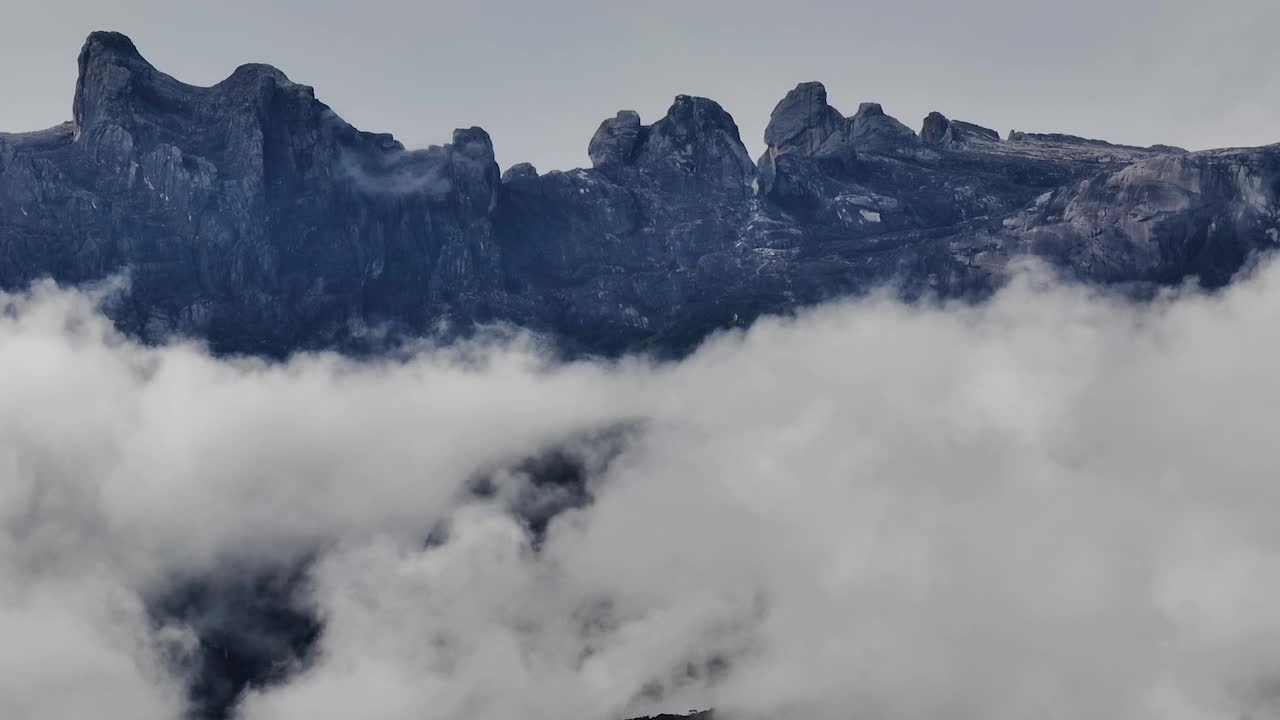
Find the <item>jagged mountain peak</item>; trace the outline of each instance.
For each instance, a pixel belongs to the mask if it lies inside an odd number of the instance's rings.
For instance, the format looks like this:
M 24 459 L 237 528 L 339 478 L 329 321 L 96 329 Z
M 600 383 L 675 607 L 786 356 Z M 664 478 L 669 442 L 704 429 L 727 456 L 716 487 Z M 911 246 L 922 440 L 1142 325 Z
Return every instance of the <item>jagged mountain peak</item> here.
M 518 180 L 528 180 L 537 178 L 539 174 L 535 166 L 530 163 L 522 162 L 514 165 L 504 171 L 501 177 L 501 182 L 506 183 Z
M 764 134 L 764 139 L 771 157 L 788 152 L 812 153 L 840 128 L 845 121 L 843 115 L 828 103 L 826 87 L 820 82 L 812 81 L 799 84 L 785 95 L 774 108 Z
M 756 170 L 742 142 L 736 122 L 720 104 L 708 98 L 681 94 L 676 96 L 665 115 L 650 125 L 642 125 L 639 114 L 631 110 L 623 110 L 603 121 L 589 143 L 588 154 L 595 169 L 619 179 L 632 168 L 669 184 L 684 184 L 695 182 L 727 192 L 741 194 L 748 191 L 755 179 Z
M 831 105 L 822 82 L 800 82 L 776 104 L 764 134 L 768 149 L 758 166 L 748 158 L 735 119 L 713 99 L 678 94 L 664 115 L 649 124 L 627 109 L 604 121 L 588 145 L 592 169 L 541 174 L 524 164 L 500 174 L 489 135 L 479 127 L 456 130 L 449 145 L 408 151 L 390 135 L 362 132 L 343 121 L 311 91 L 268 65 L 249 64 L 211 88 L 184 84 L 152 67 L 124 34 L 93 33 L 81 53 L 73 124 L 22 135 L 0 134 L 0 256 L 0 288 L 15 288 L 45 275 L 72 284 L 129 271 L 131 296 L 112 310 L 122 329 L 151 340 L 177 333 L 208 339 L 217 350 L 282 354 L 301 348 L 377 349 L 392 338 L 498 320 L 546 331 L 572 349 L 594 352 L 686 350 L 715 329 L 893 281 L 906 295 L 981 296 L 1000 284 L 1009 258 L 1026 251 L 1049 257 L 1082 277 L 1141 284 L 1197 276 L 1218 284 L 1252 252 L 1279 244 L 1276 147 L 1134 165 L 1182 151 L 1164 146 L 1134 148 L 1067 136 L 1013 133 L 1007 141 L 989 129 L 931 113 L 917 134 L 871 102 L 847 117 Z M 1096 235 L 1098 218 L 1130 217 L 1121 235 Z
M 719 330 L 744 327 L 758 317 L 887 287 L 909 300 L 924 297 L 981 301 L 1006 281 L 1009 262 L 1021 255 L 1037 256 L 1084 282 L 1114 284 L 1140 294 L 1193 277 L 1208 287 L 1226 283 L 1257 254 L 1280 247 L 1280 146 L 1195 153 L 1165 146 L 1138 148 L 1058 134 L 1011 133 L 1005 141 L 993 130 L 930 112 L 917 134 L 870 102 L 848 117 L 832 107 L 821 82 L 801 82 L 776 105 L 764 135 L 769 148 L 757 167 L 747 155 L 735 119 L 713 99 L 678 94 L 664 115 L 648 125 L 631 109 L 603 121 L 588 145 L 592 168 L 542 174 L 525 162 L 499 174 L 492 137 L 480 127 L 456 129 L 449 144 L 408 151 L 389 134 L 360 132 L 271 65 L 246 64 L 211 88 L 184 84 L 153 68 L 124 34 L 93 33 L 81 53 L 73 122 L 36 133 L 0 136 L 0 290 L 22 289 L 41 277 L 78 285 L 125 273 L 131 282 L 104 307 L 121 330 L 150 342 L 193 336 L 219 352 L 282 356 L 305 349 L 379 354 L 427 334 L 443 341 L 481 326 L 509 324 L 543 333 L 569 354 L 685 353 Z M 196 718 L 223 720 L 245 694 L 301 667 L 321 632 L 320 620 L 294 606 L 292 574 L 268 581 L 279 602 L 258 608 L 256 590 L 210 589 L 250 598 L 253 616 L 291 619 L 269 643 L 253 635 L 266 619 L 228 637 L 223 615 L 190 625 L 196 661 L 189 690 Z M 205 612 L 206 592 L 199 587 L 150 604 L 179 621 Z M 711 711 L 648 720 L 712 720 Z M 527 517 L 531 531 L 547 517 Z
M 828 103 L 826 87 L 820 82 L 812 81 L 798 84 L 775 107 L 765 132 L 768 158 L 773 159 L 782 154 L 792 153 L 819 156 L 847 156 L 860 150 L 887 151 L 899 148 L 910 148 L 919 142 L 914 132 L 886 113 L 881 105 L 875 102 L 861 102 L 855 115 L 846 117 Z
M 621 110 L 613 117 L 603 121 L 589 143 L 588 154 L 594 167 L 599 168 L 611 165 L 623 165 L 633 162 L 636 148 L 640 140 L 641 128 L 640 114 L 633 110 Z
M 145 62 L 133 41 L 126 35 L 120 32 L 99 30 L 91 32 L 87 37 L 80 54 L 82 65 L 87 62 L 90 56 L 100 56 L 104 54 L 108 54 Z
M 859 116 L 866 117 L 884 116 L 885 114 L 882 105 L 876 102 L 861 102 L 855 117 Z
M 274 88 L 288 89 L 304 98 L 314 100 L 313 88 L 295 84 L 281 71 L 270 65 L 255 63 L 241 65 L 219 84 L 206 88 L 189 85 L 161 72 L 146 60 L 129 37 L 119 32 L 95 31 L 88 36 L 78 57 L 79 70 L 73 106 L 73 122 L 82 132 L 101 125 L 111 124 L 129 128 L 137 118 L 168 108 L 180 111 L 190 98 L 203 95 L 265 96 L 263 82 Z
M 130 38 L 118 32 L 96 31 L 88 36 L 78 57 L 78 76 L 73 105 L 73 121 L 78 128 L 87 128 L 98 122 L 110 112 L 112 103 L 117 103 L 130 92 L 136 75 L 140 73 L 149 74 L 156 72 L 153 66 L 144 59 Z

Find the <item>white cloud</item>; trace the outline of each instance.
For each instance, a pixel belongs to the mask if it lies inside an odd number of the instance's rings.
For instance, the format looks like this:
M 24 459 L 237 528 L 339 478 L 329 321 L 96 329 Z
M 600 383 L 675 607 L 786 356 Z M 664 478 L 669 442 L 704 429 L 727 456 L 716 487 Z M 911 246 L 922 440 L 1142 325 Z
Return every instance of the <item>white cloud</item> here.
M 187 632 L 149 629 L 142 599 L 172 574 L 314 556 L 309 596 L 326 625 L 313 664 L 281 685 L 253 691 L 239 709 L 244 720 L 296 718 L 607 718 L 716 705 L 740 718 L 873 716 L 892 720 L 1092 717 L 1117 720 L 1267 717 L 1280 709 L 1280 538 L 1273 417 L 1280 398 L 1280 266 L 1270 265 L 1216 297 L 1184 291 L 1143 306 L 1055 283 L 1031 269 L 986 306 L 907 307 L 884 297 L 831 305 L 714 339 L 684 362 L 554 363 L 529 342 L 424 351 L 407 361 L 360 363 L 320 354 L 280 364 L 214 359 L 195 346 L 143 348 L 114 335 L 88 295 L 49 287 L 0 299 L 0 589 L 0 628 L 26 628 L 19 642 L 0 644 L 0 707 L 5 717 L 67 717 L 103 703 L 139 718 L 173 714 Z M 503 507 L 520 474 L 499 473 L 499 494 L 482 500 L 464 492 L 477 475 L 579 434 L 638 420 L 623 452 L 590 479 L 595 503 L 558 516 L 539 549 Z M 425 534 L 445 520 L 445 543 L 424 546 Z

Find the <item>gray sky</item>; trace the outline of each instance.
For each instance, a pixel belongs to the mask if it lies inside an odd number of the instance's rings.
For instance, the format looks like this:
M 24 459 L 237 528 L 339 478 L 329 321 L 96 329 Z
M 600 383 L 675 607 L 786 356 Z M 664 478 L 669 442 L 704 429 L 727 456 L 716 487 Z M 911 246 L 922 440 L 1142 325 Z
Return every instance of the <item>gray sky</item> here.
M 822 80 L 834 105 L 850 115 L 861 101 L 873 100 L 914 128 L 931 109 L 1001 130 L 1060 131 L 1137 144 L 1163 142 L 1195 148 L 1280 142 L 1280 46 L 1274 42 L 1280 7 L 1274 0 L 1081 0 L 1071 3 L 1034 0 L 799 0 L 783 3 L 754 0 L 651 0 L 643 4 L 574 0 L 440 2 L 374 1 L 369 2 L 229 0 L 209 2 L 67 0 L 56 3 L 7 3 L 0 29 L 0 130 L 36 130 L 70 118 L 76 53 L 89 30 L 112 29 L 128 33 L 154 65 L 186 82 L 211 85 L 245 62 L 268 62 L 316 89 L 317 95 L 360 129 L 393 133 L 411 147 L 447 141 L 453 127 L 479 125 L 492 133 L 501 165 L 530 160 L 543 170 L 586 165 L 586 144 L 600 120 L 623 108 L 637 109 L 647 123 L 659 117 L 678 93 L 712 96 L 733 114 L 752 153 L 758 153 L 769 111 L 797 81 Z

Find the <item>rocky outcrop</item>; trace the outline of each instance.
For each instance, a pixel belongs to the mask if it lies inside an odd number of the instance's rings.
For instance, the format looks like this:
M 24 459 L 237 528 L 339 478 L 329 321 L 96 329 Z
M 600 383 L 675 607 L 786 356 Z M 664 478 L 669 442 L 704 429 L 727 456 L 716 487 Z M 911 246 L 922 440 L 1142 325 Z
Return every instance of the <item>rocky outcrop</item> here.
M 409 151 L 389 135 L 357 131 L 316 98 L 312 89 L 265 65 L 244 65 L 212 88 L 188 86 L 154 69 L 122 34 L 94 32 L 83 47 L 71 121 L 46 131 L 0 135 L 0 286 L 13 289 L 45 275 L 72 284 L 127 272 L 131 290 L 109 309 L 122 329 L 153 341 L 175 333 L 207 339 L 218 351 L 279 354 L 312 347 L 375 352 L 397 338 L 500 320 L 547 332 L 573 351 L 615 353 L 638 349 L 680 353 L 715 329 L 891 282 L 908 295 L 980 296 L 1001 284 L 1008 259 L 1023 252 L 1044 256 L 1087 281 L 1161 283 L 1193 276 L 1210 285 L 1225 283 L 1249 256 L 1279 243 L 1277 147 L 1194 154 L 1170 146 L 1130 147 L 1060 134 L 1011 133 L 1006 140 L 987 128 L 931 113 L 918 135 L 871 102 L 847 117 L 830 105 L 824 85 L 803 82 L 778 102 L 765 133 L 766 153 L 752 164 L 733 118 L 711 99 L 680 95 L 652 125 L 626 110 L 603 122 L 588 146 L 592 168 L 543 174 L 524 163 L 499 176 L 490 138 L 481 128 L 457 130 L 449 145 Z
M 264 65 L 244 65 L 222 82 L 207 89 L 185 85 L 155 70 L 123 35 L 95 32 L 84 44 L 70 130 L 6 137 L 0 195 L 0 247 L 11 260 L 0 267 L 0 282 L 11 287 L 47 274 L 65 282 L 80 282 L 127 270 L 133 283 L 129 302 L 117 309 L 117 319 L 126 329 L 154 339 L 176 332 L 204 337 L 225 350 L 278 353 L 295 348 L 359 343 L 383 324 L 417 327 L 502 285 L 490 226 L 499 182 L 490 138 L 478 128 L 455 132 L 452 145 L 408 152 L 390 136 L 358 132 L 315 98 L 311 89 Z
M 770 147 L 760 161 L 763 193 L 768 201 L 784 210 L 803 227 L 803 234 L 842 243 L 864 243 L 871 238 L 900 238 L 902 233 L 948 233 L 959 242 L 972 242 L 992 234 L 973 232 L 977 226 L 1020 210 L 1042 194 L 1102 172 L 1112 171 L 1147 158 L 1186 153 L 1170 146 L 1130 147 L 1058 134 L 1013 133 L 1004 141 L 996 131 L 934 112 L 924 119 L 920 136 L 886 114 L 878 103 L 863 103 L 856 114 L 846 119 L 828 105 L 825 88 L 817 83 L 804 83 L 792 91 L 776 108 L 765 137 Z
M 771 158 L 784 153 L 814 154 L 824 145 L 828 138 L 840 132 L 846 123 L 845 117 L 828 104 L 825 86 L 818 82 L 806 82 L 798 85 L 781 100 L 772 112 L 764 137 Z
M 740 282 L 746 271 L 739 243 L 755 203 L 756 169 L 746 152 L 733 119 L 716 103 L 708 99 L 679 95 L 664 116 L 650 125 L 641 125 L 639 116 L 628 111 L 604 122 L 589 145 L 595 168 L 554 173 L 507 183 L 494 218 L 503 254 L 513 306 L 532 301 L 539 305 L 516 310 L 524 322 L 553 330 L 573 346 L 606 353 L 634 348 L 687 346 L 709 330 L 731 320 L 729 308 L 718 308 L 717 296 Z M 549 320 L 537 325 L 539 312 Z
M 634 159 L 636 148 L 640 142 L 641 130 L 640 115 L 634 111 L 624 110 L 618 112 L 615 118 L 604 120 L 590 142 L 588 148 L 588 154 L 593 166 L 597 168 L 630 164 Z
M 501 181 L 505 183 L 517 180 L 533 179 L 537 177 L 538 173 L 535 167 L 529 163 L 517 163 L 502 174 Z
M 1052 259 L 1079 277 L 1109 282 L 1175 283 L 1191 275 L 1212 286 L 1226 284 L 1256 250 L 1280 247 L 1280 151 L 1274 146 L 1265 150 L 1235 150 L 1172 154 L 1149 158 L 1059 189 L 1040 198 L 1032 206 L 1002 221 L 1006 233 L 1018 240 L 1020 250 Z
M 947 148 L 973 141 L 993 143 L 998 143 L 1000 139 L 998 132 L 975 124 L 950 120 L 941 113 L 933 111 L 924 119 L 920 136 L 923 143 L 929 146 Z
M 724 192 L 733 195 L 749 195 L 755 176 L 755 167 L 746 151 L 733 118 L 717 103 L 709 99 L 679 95 L 665 116 L 650 126 L 641 126 L 639 115 L 633 111 L 620 111 L 616 117 L 603 122 L 589 144 L 589 155 L 595 168 L 607 176 L 623 181 L 635 179 L 635 169 L 675 190 Z
M 886 114 L 879 103 L 863 102 L 853 116 L 846 118 L 827 103 L 826 88 L 819 82 L 805 82 L 789 92 L 775 108 L 765 132 L 765 140 L 768 146 L 767 159 L 772 160 L 783 154 L 818 157 L 846 157 L 857 152 L 895 152 L 918 144 L 918 138 L 909 128 Z

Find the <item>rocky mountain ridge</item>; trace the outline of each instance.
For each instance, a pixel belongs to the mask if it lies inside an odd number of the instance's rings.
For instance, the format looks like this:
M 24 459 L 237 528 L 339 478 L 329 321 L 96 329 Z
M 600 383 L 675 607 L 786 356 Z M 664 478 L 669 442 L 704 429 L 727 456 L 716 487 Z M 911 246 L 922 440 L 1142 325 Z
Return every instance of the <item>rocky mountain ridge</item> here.
M 767 152 L 752 163 L 731 116 L 710 99 L 678 95 L 665 116 L 647 125 L 631 110 L 605 120 L 588 145 L 593 168 L 541 174 L 525 163 L 500 174 L 490 137 L 480 128 L 457 130 L 449 145 L 408 151 L 390 135 L 360 132 L 343 121 L 308 88 L 267 65 L 244 65 L 213 87 L 188 86 L 154 69 L 123 34 L 95 32 L 82 48 L 71 123 L 33 133 L 0 135 L 0 288 L 18 288 L 43 276 L 77 284 L 127 272 L 131 290 L 108 310 L 124 330 L 152 341 L 176 334 L 206 339 L 216 350 L 279 355 L 302 349 L 378 350 L 398 338 L 498 321 L 546 332 L 574 352 L 685 351 L 714 330 L 891 283 L 907 296 L 980 298 L 1000 285 L 1011 258 L 1038 255 L 1079 279 L 1144 287 L 1196 278 L 1210 288 L 1226 283 L 1250 256 L 1280 244 L 1280 146 L 1192 153 L 1168 146 L 1128 147 L 1066 135 L 996 131 L 931 113 L 918 134 L 869 102 L 847 117 L 831 106 L 821 83 L 801 83 L 777 104 L 765 133 Z
M 81 52 L 71 121 L 46 131 L 0 135 L 0 289 L 20 289 L 44 276 L 75 285 L 127 273 L 130 288 L 106 308 L 123 330 L 153 342 L 178 334 L 207 340 L 216 351 L 273 355 L 320 347 L 371 353 L 424 333 L 464 332 L 476 323 L 505 322 L 548 333 L 572 353 L 684 352 L 717 329 L 889 284 L 907 297 L 982 298 L 1003 283 L 1011 260 L 1034 254 L 1083 281 L 1118 284 L 1136 292 L 1193 277 L 1208 288 L 1225 284 L 1255 255 L 1280 245 L 1280 146 L 1190 153 L 1170 146 L 1132 147 L 1060 134 L 1008 133 L 930 113 L 917 133 L 871 102 L 847 116 L 832 106 L 821 83 L 801 83 L 777 104 L 765 134 L 767 151 L 753 163 L 732 117 L 713 100 L 682 95 L 653 123 L 625 110 L 603 121 L 587 146 L 592 168 L 542 173 L 524 163 L 499 173 L 490 137 L 480 128 L 457 129 L 448 145 L 410 151 L 389 135 L 361 132 L 343 121 L 308 88 L 267 65 L 245 65 L 211 88 L 186 85 L 154 69 L 123 34 L 92 33 Z M 172 590 L 147 599 L 149 614 L 192 628 L 199 643 L 189 691 L 192 718 L 228 718 L 244 693 L 306 665 L 324 624 L 297 596 L 304 567 L 273 574 L 179 579 Z M 554 454 L 520 464 L 536 484 L 565 485 L 562 505 L 521 510 L 534 532 L 554 512 L 589 502 L 579 461 Z

